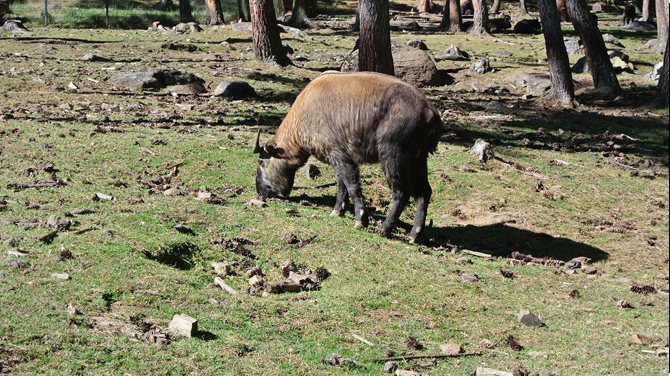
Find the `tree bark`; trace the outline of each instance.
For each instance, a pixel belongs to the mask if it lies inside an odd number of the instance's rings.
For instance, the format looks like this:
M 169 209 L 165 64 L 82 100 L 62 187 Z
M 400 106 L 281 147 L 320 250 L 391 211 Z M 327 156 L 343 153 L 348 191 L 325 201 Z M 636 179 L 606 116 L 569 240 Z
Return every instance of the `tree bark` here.
M 255 59 L 263 62 L 274 63 L 284 66 L 291 64 L 290 60 L 287 56 L 281 41 L 272 0 L 250 0 L 250 12 L 252 29 L 253 49 Z
M 495 14 L 499 13 L 501 5 L 501 0 L 494 0 L 493 4 L 491 8 L 491 14 Z
M 247 22 L 251 21 L 249 0 L 237 0 L 238 10 L 238 19 L 244 22 Z
M 591 15 L 585 0 L 567 0 L 566 5 L 567 10 L 575 30 L 580 37 L 584 46 L 585 53 L 590 72 L 593 78 L 595 89 L 605 96 L 617 96 L 621 93 L 621 89 L 607 52 L 602 36 L 597 26 L 596 22 Z
M 284 20 L 284 16 L 286 13 L 283 0 L 273 0 L 273 5 L 275 10 L 275 14 L 278 21 L 283 22 Z
M 658 84 L 655 97 L 651 105 L 652 107 L 657 108 L 667 108 L 669 105 L 669 78 L 670 58 L 669 54 L 670 48 L 670 42 L 669 44 L 666 36 L 665 52 L 664 57 L 663 66 L 661 70 Z
M 528 13 L 526 5 L 526 1 L 524 0 L 520 0 L 520 11 L 522 15 L 526 15 Z
M 668 0 L 656 0 L 656 9 L 657 31 L 657 40 L 655 49 L 657 53 L 662 53 L 665 49 L 665 45 L 668 41 L 669 25 L 668 21 L 669 17 L 668 13 L 669 9 Z
M 645 22 L 649 22 L 651 17 L 650 8 L 651 10 L 651 0 L 643 0 L 642 7 L 641 6 L 642 15 L 640 19 L 641 21 Z
M 418 11 L 421 13 L 428 13 L 431 11 L 432 7 L 432 0 L 420 0 L 419 2 Z
M 560 100 L 563 104 L 571 106 L 575 102 L 574 93 L 574 84 L 572 78 L 568 56 L 563 39 L 563 35 L 561 31 L 560 18 L 555 0 L 538 0 L 539 11 L 542 24 L 550 75 L 551 87 L 548 98 Z
M 442 21 L 439 27 L 442 28 L 447 29 L 447 31 L 460 31 L 462 21 L 460 9 L 460 0 L 445 0 L 445 3 Z
M 220 25 L 224 23 L 224 19 L 220 0 L 207 0 L 205 1 L 210 17 L 210 25 Z
M 558 12 L 559 12 L 560 20 L 562 22 L 568 22 L 570 21 L 570 17 L 566 6 L 566 0 L 556 0 Z
M 389 14 L 389 0 L 359 0 L 360 23 L 359 42 L 359 71 L 370 71 L 394 75 L 393 58 L 391 52 Z
M 292 14 L 290 20 L 286 23 L 292 26 L 298 28 L 314 28 L 315 26 L 307 16 L 307 0 L 293 0 L 292 10 Z
M 191 22 L 193 21 L 191 5 L 190 4 L 190 0 L 180 0 L 180 5 L 179 9 L 180 15 L 180 22 L 184 23 L 185 22 Z
M 473 24 L 472 30 L 470 32 L 471 35 L 490 35 L 490 32 L 488 22 L 488 11 L 487 7 L 486 0 L 473 0 L 472 2 L 474 11 Z

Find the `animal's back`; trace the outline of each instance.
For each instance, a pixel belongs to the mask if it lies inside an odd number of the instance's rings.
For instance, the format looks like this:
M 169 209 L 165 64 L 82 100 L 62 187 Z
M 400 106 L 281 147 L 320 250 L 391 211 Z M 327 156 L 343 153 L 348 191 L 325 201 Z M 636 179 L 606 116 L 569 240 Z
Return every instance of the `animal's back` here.
M 414 151 L 421 149 L 426 153 L 434 151 L 438 143 L 441 130 L 441 123 L 438 112 L 423 94 L 411 85 L 395 77 L 376 73 L 364 72 L 326 74 L 318 77 L 306 87 L 296 100 L 278 131 L 276 140 L 280 143 L 299 145 L 305 152 L 327 162 L 332 152 L 343 152 L 349 154 L 356 163 L 373 163 L 378 161 L 380 149 L 399 143 L 406 145 Z

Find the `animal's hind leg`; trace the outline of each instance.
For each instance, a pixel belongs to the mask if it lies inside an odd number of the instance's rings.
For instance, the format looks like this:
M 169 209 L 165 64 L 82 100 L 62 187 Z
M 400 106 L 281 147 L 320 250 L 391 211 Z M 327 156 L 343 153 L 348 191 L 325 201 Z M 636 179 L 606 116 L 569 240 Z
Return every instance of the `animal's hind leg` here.
M 427 170 L 427 159 L 419 160 L 412 164 L 412 173 L 413 191 L 412 195 L 414 196 L 417 210 L 414 221 L 414 224 L 410 233 L 411 242 L 415 242 L 422 234 L 424 229 L 428 206 L 432 193 L 432 189 L 429 184 Z
M 338 172 L 337 186 L 338 190 L 336 198 L 336 202 L 333 210 L 330 215 L 334 217 L 342 216 L 345 211 L 348 204 L 349 198 L 347 188 L 343 180 Z

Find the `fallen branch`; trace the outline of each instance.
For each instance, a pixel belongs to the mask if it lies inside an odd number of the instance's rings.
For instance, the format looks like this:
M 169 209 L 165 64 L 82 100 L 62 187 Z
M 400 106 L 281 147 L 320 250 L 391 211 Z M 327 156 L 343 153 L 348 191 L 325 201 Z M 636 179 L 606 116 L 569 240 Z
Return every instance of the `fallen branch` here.
M 476 352 L 467 353 L 451 354 L 428 354 L 424 355 L 402 356 L 397 357 L 377 358 L 367 359 L 367 361 L 372 362 L 400 361 L 408 360 L 421 359 L 429 359 L 450 358 L 470 356 L 476 356 L 481 355 L 484 353 L 480 351 Z
M 59 179 L 55 181 L 35 181 L 24 183 L 11 183 L 7 185 L 7 188 L 12 190 L 17 191 L 23 190 L 31 188 L 41 188 L 61 186 L 65 186 L 67 184 Z
M 79 235 L 89 231 L 95 230 L 98 228 L 95 226 L 89 226 L 87 227 L 74 232 L 74 234 Z

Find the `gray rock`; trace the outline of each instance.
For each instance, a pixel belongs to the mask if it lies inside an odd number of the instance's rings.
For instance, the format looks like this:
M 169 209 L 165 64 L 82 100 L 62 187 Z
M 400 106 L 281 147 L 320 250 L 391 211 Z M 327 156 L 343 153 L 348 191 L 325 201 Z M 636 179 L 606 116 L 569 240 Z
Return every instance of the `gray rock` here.
M 602 34 L 603 39 L 605 43 L 608 43 L 617 47 L 621 47 L 623 48 L 624 46 L 617 38 L 610 34 L 609 34 L 605 33 L 607 34 Z
M 483 74 L 489 72 L 491 69 L 489 60 L 486 58 L 482 58 L 477 61 L 469 68 L 469 72 L 473 74 Z
M 518 315 L 519 322 L 525 325 L 535 327 L 542 327 L 546 325 L 536 316 L 529 311 L 527 310 L 521 310 Z
M 645 79 L 649 81 L 658 81 L 660 78 L 660 73 L 663 66 L 663 60 L 655 65 L 650 73 L 644 76 Z
M 100 62 L 109 62 L 112 60 L 90 53 L 88 54 L 84 55 L 82 58 L 83 61 Z
M 223 97 L 235 99 L 243 99 L 257 95 L 254 88 L 250 86 L 247 82 L 241 81 L 224 81 L 215 88 L 213 95 L 219 97 Z
M 516 81 L 517 87 L 522 87 L 526 88 L 527 93 L 534 96 L 543 96 L 550 90 L 551 86 L 550 77 L 548 74 L 540 73 L 522 73 L 517 76 Z
M 407 41 L 406 45 L 411 47 L 420 49 L 421 50 L 428 50 L 428 48 L 427 46 L 422 40 L 418 39 L 410 39 L 412 40 Z
M 474 145 L 470 150 L 469 153 L 473 154 L 477 157 L 479 161 L 485 162 L 495 157 L 492 146 L 487 142 L 482 139 L 477 139 Z M 499 106 L 504 107 L 503 103 L 498 102 Z
M 506 108 L 501 102 L 493 100 L 494 101 L 490 101 L 485 107 L 486 110 L 489 110 L 499 112 L 505 110 Z
M 2 29 L 0 29 L 0 32 L 10 32 L 16 35 L 21 34 L 25 34 L 28 30 L 23 26 L 22 21 L 18 20 L 7 20 L 3 25 Z
M 252 31 L 251 26 L 251 22 L 237 22 L 239 23 L 232 24 L 231 27 L 233 30 L 241 32 L 246 32 L 251 33 Z
M 474 283 L 479 282 L 480 279 L 478 275 L 473 273 L 465 273 L 460 276 L 462 281 L 468 283 Z
M 624 29 L 638 31 L 652 31 L 657 29 L 656 26 L 651 23 L 642 21 L 634 21 L 622 27 Z
M 195 83 L 191 83 L 183 85 L 178 85 L 171 88 L 169 92 L 179 95 L 194 95 L 201 94 L 207 92 L 207 90 L 202 83 L 198 82 L 193 82 Z
M 2 262 L 3 265 L 7 265 L 14 268 L 21 268 L 27 266 L 27 262 L 23 260 L 16 258 L 8 258 Z
M 418 49 L 407 46 L 401 46 L 393 45 L 392 51 L 395 75 L 409 83 L 416 86 L 422 86 L 441 85 L 445 80 L 445 76 L 439 72 L 432 59 L 424 52 Z M 358 71 L 358 49 L 347 57 L 341 66 L 340 70 L 344 72 Z
M 436 57 L 436 59 L 441 60 L 447 60 L 462 61 L 469 60 L 470 57 L 468 53 L 458 48 L 455 44 L 451 44 L 444 52 L 443 54 Z
M 385 363 L 383 368 L 383 372 L 388 373 L 393 373 L 398 369 L 398 365 L 396 362 L 390 361 Z
M 109 82 L 113 85 L 117 86 L 121 86 L 131 90 L 160 89 L 170 86 L 180 84 L 185 84 L 197 82 L 204 83 L 204 80 L 193 74 L 171 69 L 150 69 L 152 70 L 127 72 L 110 78 Z
M 573 38 L 564 38 L 564 41 L 566 48 L 567 53 L 571 55 L 579 55 L 583 53 L 583 48 L 581 44 L 579 39 Z

